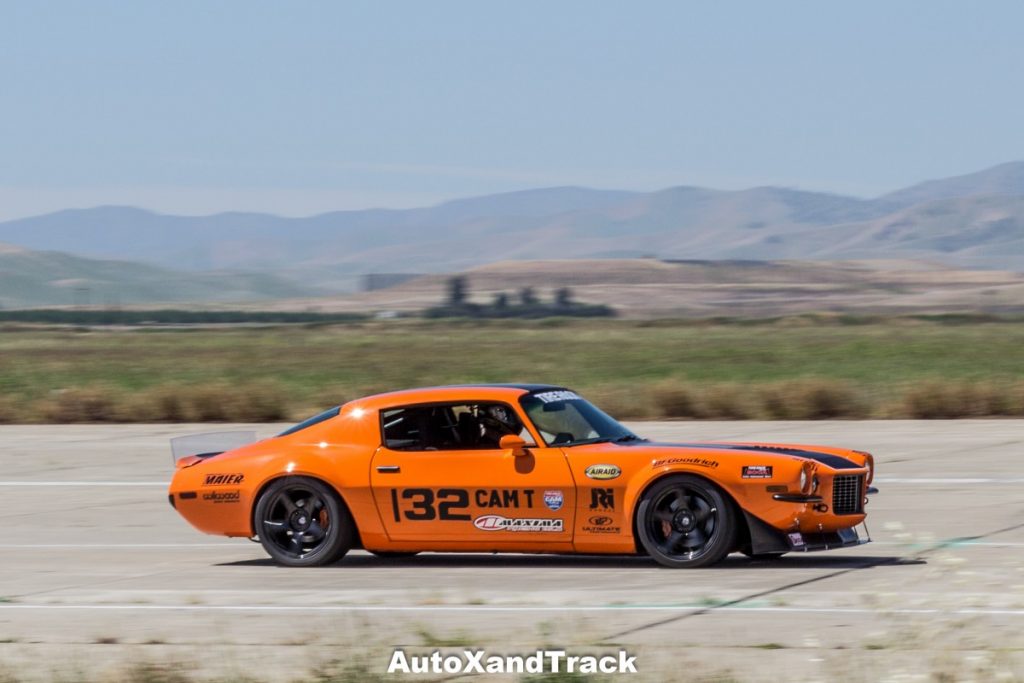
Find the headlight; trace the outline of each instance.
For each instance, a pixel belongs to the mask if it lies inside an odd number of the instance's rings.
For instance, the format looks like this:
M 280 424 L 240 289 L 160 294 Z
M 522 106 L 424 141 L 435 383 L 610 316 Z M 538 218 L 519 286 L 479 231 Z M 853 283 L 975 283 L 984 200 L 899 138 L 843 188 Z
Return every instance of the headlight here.
M 810 494 L 812 491 L 812 486 L 816 484 L 817 478 L 814 464 L 806 461 L 800 471 L 799 483 L 801 492 L 805 494 Z
M 874 474 L 875 466 L 873 455 L 867 452 L 855 450 L 855 452 L 865 457 L 865 466 L 868 470 L 866 478 L 866 483 L 869 484 L 872 482 Z

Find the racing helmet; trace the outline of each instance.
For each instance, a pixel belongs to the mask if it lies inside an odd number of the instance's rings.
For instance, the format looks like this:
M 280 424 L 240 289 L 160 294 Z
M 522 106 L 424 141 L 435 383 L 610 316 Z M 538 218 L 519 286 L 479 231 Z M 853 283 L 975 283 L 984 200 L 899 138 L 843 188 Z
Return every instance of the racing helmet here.
M 515 412 L 506 406 L 500 404 L 496 404 L 485 407 L 481 416 L 481 422 L 487 427 L 508 434 L 518 434 L 522 428 L 521 423 Z

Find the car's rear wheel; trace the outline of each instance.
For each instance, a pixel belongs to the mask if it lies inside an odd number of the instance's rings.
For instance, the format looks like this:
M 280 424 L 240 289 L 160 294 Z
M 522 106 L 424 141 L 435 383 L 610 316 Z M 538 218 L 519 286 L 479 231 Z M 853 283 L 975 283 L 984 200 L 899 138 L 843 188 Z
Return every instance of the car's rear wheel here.
M 286 477 L 272 482 L 261 495 L 256 504 L 254 515 L 255 527 L 261 543 L 269 555 L 280 564 L 295 567 L 320 566 L 336 562 L 352 547 L 355 535 L 351 516 L 336 492 L 322 482 L 308 477 Z
M 658 481 L 643 495 L 637 509 L 637 531 L 641 543 L 650 556 L 662 565 L 675 568 L 697 568 L 714 564 L 726 557 L 735 546 L 737 530 L 736 516 L 732 503 L 716 486 L 701 478 L 690 475 L 674 475 Z

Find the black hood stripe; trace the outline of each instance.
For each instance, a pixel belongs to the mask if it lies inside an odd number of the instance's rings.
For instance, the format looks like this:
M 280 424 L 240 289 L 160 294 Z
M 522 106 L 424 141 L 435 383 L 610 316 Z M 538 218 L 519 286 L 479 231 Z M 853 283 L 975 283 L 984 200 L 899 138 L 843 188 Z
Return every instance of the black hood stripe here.
M 688 448 L 697 448 L 747 452 L 763 452 L 784 455 L 789 455 L 813 460 L 838 470 L 847 469 L 861 469 L 861 465 L 840 456 L 797 448 L 777 447 L 754 445 L 745 446 L 726 444 L 692 443 L 674 443 L 642 442 L 625 442 L 620 445 L 631 446 L 642 446 Z

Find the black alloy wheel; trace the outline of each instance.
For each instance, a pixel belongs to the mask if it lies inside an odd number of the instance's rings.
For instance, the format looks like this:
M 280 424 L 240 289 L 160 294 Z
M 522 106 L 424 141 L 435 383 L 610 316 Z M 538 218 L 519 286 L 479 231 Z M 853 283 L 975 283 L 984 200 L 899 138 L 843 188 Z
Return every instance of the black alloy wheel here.
M 303 477 L 285 477 L 271 483 L 257 501 L 254 514 L 255 527 L 261 543 L 269 555 L 280 564 L 295 567 L 320 566 L 338 561 L 352 547 L 355 535 L 351 516 L 336 493 L 324 483 L 314 479 Z
M 639 538 L 645 550 L 660 564 L 674 568 L 695 568 L 708 566 L 723 560 L 735 547 L 737 528 L 734 506 L 718 487 L 703 479 L 692 475 L 674 475 L 656 482 L 643 496 L 637 510 L 637 529 Z

